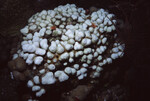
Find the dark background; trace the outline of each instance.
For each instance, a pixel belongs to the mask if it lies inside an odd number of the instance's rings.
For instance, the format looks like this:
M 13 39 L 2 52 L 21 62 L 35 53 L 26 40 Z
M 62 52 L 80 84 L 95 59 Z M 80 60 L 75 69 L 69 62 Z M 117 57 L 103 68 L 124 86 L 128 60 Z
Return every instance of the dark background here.
M 99 8 L 107 9 L 111 12 L 115 14 L 118 19 L 120 19 L 121 24 L 118 28 L 118 33 L 121 38 L 126 45 L 125 55 L 121 62 L 120 66 L 122 66 L 121 71 L 125 71 L 124 75 L 118 74 L 123 78 L 122 82 L 127 92 L 127 101 L 150 101 L 148 99 L 150 95 L 150 67 L 148 63 L 150 62 L 150 40 L 149 36 L 150 32 L 150 3 L 145 0 L 121 0 L 123 1 L 115 0 L 0 0 L 0 95 L 1 101 L 8 101 L 12 98 L 12 101 L 17 101 L 17 97 L 19 96 L 17 89 L 18 85 L 17 87 L 18 82 L 10 79 L 9 70 L 7 66 L 7 62 L 11 59 L 10 50 L 18 43 L 20 39 L 19 30 L 24 27 L 27 23 L 28 18 L 34 14 L 44 9 L 52 9 L 57 6 L 63 4 L 71 3 L 75 3 L 77 6 L 82 7 L 86 9 L 92 6 Z M 9 97 L 10 99 L 6 98 Z

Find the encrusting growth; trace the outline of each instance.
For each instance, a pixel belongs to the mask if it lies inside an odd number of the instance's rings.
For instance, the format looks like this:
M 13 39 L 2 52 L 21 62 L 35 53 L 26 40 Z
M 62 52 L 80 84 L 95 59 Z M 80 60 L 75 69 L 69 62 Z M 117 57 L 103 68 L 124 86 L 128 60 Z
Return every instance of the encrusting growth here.
M 71 77 L 76 77 L 76 79 L 81 80 L 88 77 L 93 78 L 99 77 L 104 65 L 112 63 L 113 60 L 123 56 L 124 50 L 125 45 L 119 42 L 117 39 L 118 38 L 115 30 L 115 26 L 116 22 L 114 14 L 110 14 L 106 11 L 104 9 L 100 9 L 91 13 L 92 14 L 86 14 L 86 12 L 83 8 L 79 8 L 72 4 L 68 4 L 66 5 L 57 7 L 53 10 L 47 10 L 49 11 L 44 10 L 41 12 L 34 15 L 28 20 L 28 24 L 24 28 L 20 30 L 23 35 L 23 40 L 21 43 L 21 47 L 16 54 L 13 55 L 13 59 L 14 61 L 17 57 L 21 57 L 26 63 L 29 69 L 35 73 L 32 79 L 28 79 L 27 86 L 30 87 L 37 97 L 39 97 L 46 93 L 45 85 L 49 85 L 54 84 L 57 82 L 63 82 L 67 80 L 71 80 Z M 35 70 L 39 72 L 35 72 Z

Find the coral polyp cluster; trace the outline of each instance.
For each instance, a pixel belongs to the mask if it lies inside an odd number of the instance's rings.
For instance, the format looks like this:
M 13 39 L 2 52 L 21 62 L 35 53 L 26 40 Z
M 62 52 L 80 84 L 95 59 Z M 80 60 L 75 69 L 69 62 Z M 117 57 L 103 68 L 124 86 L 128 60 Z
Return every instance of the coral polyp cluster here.
M 106 11 L 104 9 L 100 9 L 94 12 L 88 14 L 86 10 L 77 7 L 73 4 L 68 4 L 64 6 L 59 6 L 52 10 L 47 10 L 49 11 L 44 10 L 39 13 L 37 13 L 31 17 L 28 21 L 28 25 L 24 27 L 24 28 L 20 30 L 23 35 L 23 40 L 21 43 L 21 47 L 16 54 L 13 55 L 13 59 L 20 57 L 24 60 L 27 65 L 26 68 L 32 71 L 32 78 L 28 79 L 27 86 L 30 87 L 37 97 L 39 97 L 45 93 L 46 93 L 45 85 L 49 85 L 54 84 L 57 82 L 63 82 L 67 80 L 77 79 L 79 81 L 85 78 L 94 78 L 99 77 L 104 65 L 112 63 L 112 61 L 118 58 L 123 56 L 124 44 L 118 41 L 117 35 L 115 30 L 116 30 L 115 26 L 116 22 L 114 14 L 110 14 Z

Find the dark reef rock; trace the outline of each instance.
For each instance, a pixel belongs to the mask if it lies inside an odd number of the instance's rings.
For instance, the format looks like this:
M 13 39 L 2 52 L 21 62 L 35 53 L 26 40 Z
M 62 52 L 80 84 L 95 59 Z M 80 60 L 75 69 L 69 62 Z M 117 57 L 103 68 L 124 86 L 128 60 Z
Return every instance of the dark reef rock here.
M 22 71 L 26 69 L 26 64 L 24 60 L 20 57 L 16 58 L 16 59 L 9 62 L 8 61 L 8 66 L 13 72 L 13 70 Z
M 83 101 L 89 94 L 93 88 L 93 86 L 85 85 L 80 85 L 78 86 L 74 89 L 71 91 L 67 93 L 69 94 L 62 94 L 62 101 Z
M 150 101 L 144 96 L 149 94 L 149 79 L 150 79 L 149 72 L 149 67 L 148 63 L 150 59 L 149 58 L 149 49 L 150 51 L 149 44 L 149 27 L 150 19 L 149 21 L 150 15 L 150 3 L 143 0 L 129 1 L 125 0 L 121 1 L 111 0 L 80 0 L 38 0 L 0 0 L 0 60 L 0 101 L 22 101 L 22 96 L 24 99 L 29 98 L 30 94 L 26 95 L 26 88 L 22 88 L 26 85 L 20 86 L 20 82 L 11 79 L 10 72 L 7 66 L 7 63 L 11 57 L 10 54 L 11 49 L 14 48 L 11 54 L 14 53 L 21 36 L 19 30 L 27 23 L 27 19 L 35 13 L 44 9 L 51 9 L 59 5 L 69 3 L 74 3 L 78 6 L 81 6 L 87 8 L 93 6 L 103 8 L 107 8 L 111 11 L 113 11 L 118 18 L 122 18 L 123 24 L 123 29 L 119 29 L 119 34 L 122 38 L 126 44 L 126 51 L 125 56 L 127 57 L 122 60 L 121 65 L 115 65 L 119 63 L 114 64 L 115 69 L 116 70 L 112 71 L 112 66 L 110 67 L 105 75 L 103 75 L 103 80 L 99 82 L 99 85 L 96 85 L 94 91 L 92 90 L 89 96 L 84 100 L 89 101 L 136 101 L 140 100 L 141 101 Z M 15 64 L 12 60 L 9 64 L 11 69 L 16 76 L 19 75 L 23 75 L 17 78 L 24 81 L 24 75 L 26 79 L 33 75 L 29 70 L 25 70 L 24 62 Z M 54 88 L 53 93 L 43 97 L 40 101 L 47 101 L 48 99 L 52 101 L 60 101 L 60 97 L 61 93 L 57 93 L 61 91 L 59 91 Z M 74 91 L 78 92 L 84 88 L 78 87 L 70 92 L 73 94 Z M 75 89 L 79 88 L 81 89 L 77 91 Z M 79 99 L 75 97 L 76 101 Z M 22 61 L 21 59 L 17 61 Z M 21 74 L 19 71 L 22 71 Z

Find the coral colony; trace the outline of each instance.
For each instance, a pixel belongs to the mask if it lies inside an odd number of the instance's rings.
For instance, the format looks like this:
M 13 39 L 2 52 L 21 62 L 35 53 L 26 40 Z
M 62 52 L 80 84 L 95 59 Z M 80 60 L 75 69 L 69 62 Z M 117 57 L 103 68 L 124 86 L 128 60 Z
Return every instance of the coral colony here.
M 42 96 L 46 91 L 45 85 L 49 85 L 54 84 L 57 82 L 63 82 L 69 80 L 73 77 L 80 81 L 85 78 L 94 78 L 99 77 L 104 65 L 112 63 L 112 61 L 118 58 L 123 56 L 124 52 L 123 51 L 125 45 L 120 43 L 117 38 L 118 38 L 115 29 L 116 20 L 114 18 L 114 14 L 110 14 L 106 11 L 104 9 L 100 9 L 94 12 L 87 14 L 83 8 L 79 8 L 74 4 L 68 4 L 64 6 L 60 5 L 52 10 L 47 10 L 49 11 L 44 10 L 41 12 L 34 15 L 28 20 L 28 24 L 24 28 L 20 30 L 23 35 L 23 40 L 21 43 L 21 48 L 17 52 L 17 53 L 13 55 L 13 61 L 20 56 L 26 63 L 28 68 L 33 71 L 34 75 L 32 78 L 28 80 L 27 85 L 35 94 L 38 97 Z

